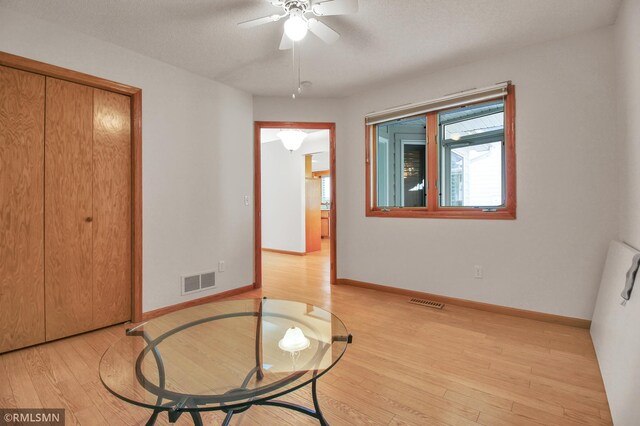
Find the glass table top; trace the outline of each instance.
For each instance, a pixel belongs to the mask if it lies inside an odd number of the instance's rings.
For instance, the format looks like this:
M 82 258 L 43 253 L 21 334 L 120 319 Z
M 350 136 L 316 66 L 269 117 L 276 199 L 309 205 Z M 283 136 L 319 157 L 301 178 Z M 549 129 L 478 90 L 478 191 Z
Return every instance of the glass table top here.
M 345 326 L 339 318 L 327 311 L 313 305 L 293 301 L 270 299 L 247 299 L 215 302 L 178 311 L 149 321 L 129 330 L 105 352 L 100 363 L 100 377 L 106 388 L 116 396 L 133 404 L 155 409 L 194 411 L 214 410 L 246 406 L 260 400 L 267 400 L 289 392 L 307 384 L 327 371 L 339 360 L 345 351 L 350 337 Z

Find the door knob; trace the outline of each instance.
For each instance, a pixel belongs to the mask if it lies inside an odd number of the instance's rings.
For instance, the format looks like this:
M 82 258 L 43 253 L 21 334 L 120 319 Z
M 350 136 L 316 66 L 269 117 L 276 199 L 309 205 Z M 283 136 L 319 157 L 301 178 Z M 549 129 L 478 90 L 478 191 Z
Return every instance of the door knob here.
M 89 223 L 93 221 L 93 218 L 91 217 L 87 217 L 86 216 L 85 221 Z

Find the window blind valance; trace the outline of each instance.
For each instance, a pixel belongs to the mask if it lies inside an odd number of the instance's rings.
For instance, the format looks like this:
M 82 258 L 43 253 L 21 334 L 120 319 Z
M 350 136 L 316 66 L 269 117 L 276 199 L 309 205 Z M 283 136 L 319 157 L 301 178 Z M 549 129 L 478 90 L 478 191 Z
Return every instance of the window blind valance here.
M 474 89 L 450 95 L 440 98 L 424 102 L 410 104 L 392 108 L 383 111 L 370 113 L 365 116 L 365 121 L 366 125 L 372 125 L 422 114 L 437 110 L 452 108 L 478 102 L 506 97 L 507 93 L 507 89 L 510 82 L 504 82 L 489 87 L 478 89 Z

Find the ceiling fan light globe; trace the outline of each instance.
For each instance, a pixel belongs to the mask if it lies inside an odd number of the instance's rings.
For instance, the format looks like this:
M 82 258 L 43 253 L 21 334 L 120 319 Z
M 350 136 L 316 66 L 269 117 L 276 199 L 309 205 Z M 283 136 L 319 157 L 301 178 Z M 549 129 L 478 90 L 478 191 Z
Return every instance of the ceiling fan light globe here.
M 292 152 L 299 149 L 307 135 L 305 132 L 298 130 L 284 130 L 277 133 L 277 137 L 280 138 L 283 144 L 286 149 Z M 295 100 L 295 93 L 294 95 L 293 95 Z
M 308 26 L 306 21 L 298 15 L 291 15 L 284 25 L 284 29 L 286 34 L 291 40 L 295 41 L 299 41 L 303 39 L 306 35 L 308 30 Z

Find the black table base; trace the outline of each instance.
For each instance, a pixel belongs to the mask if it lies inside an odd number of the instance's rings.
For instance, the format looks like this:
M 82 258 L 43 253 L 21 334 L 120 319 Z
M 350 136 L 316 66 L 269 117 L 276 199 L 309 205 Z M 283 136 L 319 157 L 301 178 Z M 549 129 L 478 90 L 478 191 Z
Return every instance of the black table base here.
M 321 426 L 328 426 L 329 424 L 324 417 L 320 408 L 317 393 L 317 379 L 314 378 L 311 383 L 312 389 L 312 398 L 314 409 L 284 401 L 278 400 L 266 400 L 253 402 L 244 406 L 231 408 L 221 410 L 227 415 L 221 424 L 223 426 L 228 426 L 233 415 L 241 413 L 249 409 L 252 405 L 273 406 L 291 410 L 310 416 L 318 420 Z M 193 420 L 194 426 L 203 426 L 203 422 L 199 411 L 189 411 L 190 405 L 187 401 L 182 407 L 178 406 L 173 402 L 169 402 L 166 409 L 155 409 L 145 426 L 151 426 L 155 425 L 157 418 L 163 411 L 167 411 L 169 423 L 175 423 L 183 413 L 189 413 Z
M 147 391 L 151 392 L 157 396 L 156 407 L 145 425 L 154 426 L 159 415 L 164 411 L 168 413 L 169 423 L 175 423 L 183 413 L 188 413 L 192 418 L 195 426 L 202 426 L 203 423 L 198 405 L 216 402 L 222 406 L 218 409 L 227 414 L 221 426 L 228 426 L 233 415 L 246 411 L 253 405 L 272 406 L 288 409 L 316 418 L 322 426 L 329 425 L 324 417 L 320 408 L 317 395 L 317 381 L 319 377 L 316 369 L 311 380 L 313 409 L 284 401 L 273 399 L 259 399 L 259 394 L 250 397 L 247 402 L 238 404 L 225 408 L 224 403 L 238 401 L 238 395 L 247 391 L 246 387 L 254 375 L 259 382 L 264 377 L 260 349 L 262 304 L 260 308 L 257 312 L 234 313 L 214 316 L 191 322 L 176 328 L 154 339 L 150 338 L 145 331 L 133 329 L 126 331 L 128 335 L 142 337 L 148 345 L 139 354 L 136 364 L 136 375 L 139 382 Z M 256 365 L 246 376 L 239 388 L 229 391 L 223 395 L 211 396 L 205 396 L 187 395 L 169 391 L 165 387 L 165 370 L 163 361 L 158 348 L 158 344 L 168 337 L 184 329 L 206 322 L 241 316 L 256 316 L 258 320 L 256 332 Z M 142 371 L 142 361 L 149 351 L 153 354 L 158 370 L 159 382 L 156 386 L 146 379 Z M 298 372 L 281 381 L 267 386 L 267 388 L 275 388 L 284 383 L 291 382 L 302 376 L 305 372 Z M 345 336 L 334 336 L 332 341 L 345 341 L 352 344 L 352 335 Z M 325 344 L 315 357 L 319 361 L 331 345 Z M 258 399 L 252 399 L 258 395 Z M 296 387 L 289 391 L 300 388 Z
M 245 411 L 252 405 L 274 406 L 291 410 L 310 416 L 318 420 L 321 426 L 328 426 L 329 424 L 324 417 L 320 408 L 317 396 L 317 379 L 314 378 L 311 384 L 312 388 L 312 397 L 314 409 L 310 409 L 310 408 L 284 401 L 276 400 L 269 400 L 256 402 L 240 409 L 231 409 L 225 411 L 227 414 L 221 426 L 228 426 L 233 415 Z M 194 424 L 199 424 L 194 421 Z

